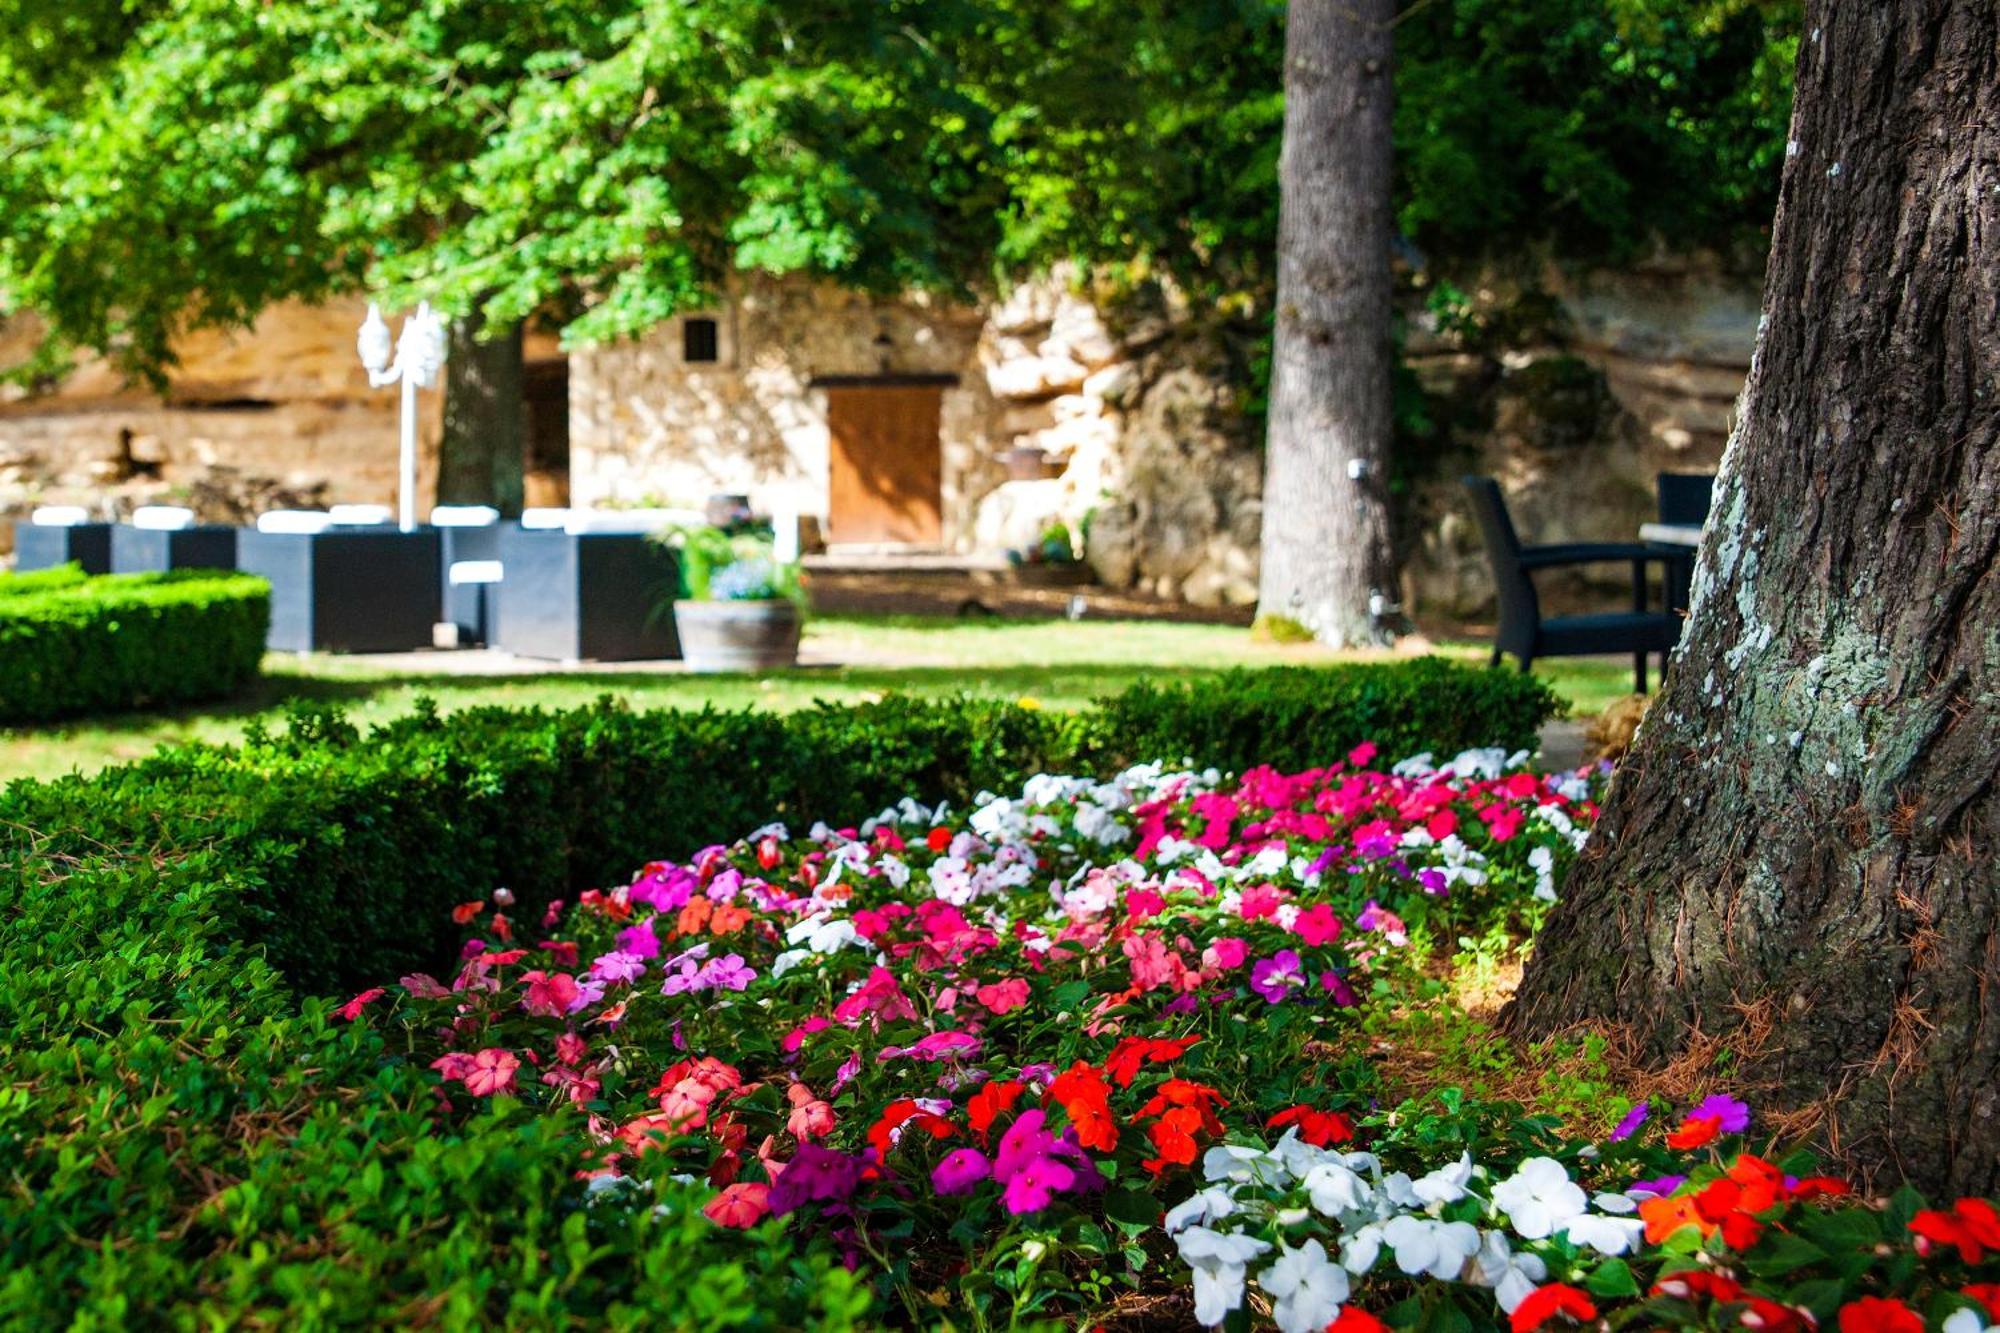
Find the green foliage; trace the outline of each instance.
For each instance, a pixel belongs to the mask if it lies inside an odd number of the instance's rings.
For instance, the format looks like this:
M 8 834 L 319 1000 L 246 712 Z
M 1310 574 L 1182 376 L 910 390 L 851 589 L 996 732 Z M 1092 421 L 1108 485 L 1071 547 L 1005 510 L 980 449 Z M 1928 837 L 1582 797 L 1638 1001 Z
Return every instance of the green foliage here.
M 470 1120 L 437 1120 L 431 1072 L 375 1029 L 339 1024 L 315 993 L 443 963 L 454 942 L 439 930 L 448 904 L 512 888 L 517 920 L 536 921 L 547 899 L 621 881 L 648 857 L 685 854 L 769 820 L 858 819 L 909 793 L 964 797 L 1042 769 L 1119 763 L 1156 744 L 1221 764 L 1260 708 L 1267 736 L 1327 759 L 1364 722 L 1393 720 L 1405 676 L 1470 710 L 1513 676 L 1409 663 L 1294 676 L 1256 701 L 1151 690 L 1080 719 L 995 702 L 893 700 L 792 715 L 622 712 L 419 714 L 363 737 L 335 711 L 299 711 L 285 735 L 253 735 L 240 750 L 189 747 L 93 778 L 16 784 L 0 795 L 0 1048 L 9 1054 L 8 1086 L 0 1091 L 0 1146 L 12 1187 L 0 1195 L 0 1328 L 441 1323 L 446 1326 L 850 1329 L 882 1323 L 831 1243 L 711 1228 L 669 1180 L 650 1181 L 658 1208 L 579 1206 L 572 1175 L 588 1144 L 503 1100 Z M 1352 711 L 1307 701 L 1351 697 Z
M 245 575 L 200 571 L 87 578 L 73 565 L 0 578 L 0 722 L 36 721 L 64 716 L 225 697 L 241 689 L 258 675 L 269 617 L 269 587 L 263 580 Z
M 1366 741 L 1375 743 L 1384 757 L 1396 758 L 1427 751 L 1443 759 L 1465 749 L 1495 744 L 1509 750 L 1534 748 L 1540 724 L 1561 710 L 1558 700 L 1539 679 L 1510 672 L 1470 670 L 1431 657 L 1388 666 L 1369 665 L 1237 671 L 1195 682 L 1162 686 L 1141 685 L 1102 703 L 1090 721 L 1116 742 L 1108 747 L 1130 755 L 1188 759 L 1236 771 L 1261 762 L 1289 772 L 1327 763 Z
M 0 291 L 46 317 L 49 339 L 22 374 L 51 373 L 69 348 L 92 347 L 147 375 L 170 363 L 173 336 L 193 325 L 243 323 L 272 301 L 365 284 L 429 296 L 454 313 L 480 306 L 496 329 L 530 315 L 563 326 L 572 345 L 618 337 L 713 300 L 735 270 L 813 274 L 859 290 L 968 293 L 1061 258 L 1110 266 L 1135 288 L 1163 272 L 1255 323 L 1273 285 L 1285 6 L 1273 0 L 918 0 L 787 6 L 744 0 L 552 0 L 528 6 L 485 0 L 193 0 L 173 5 L 0 3 Z M 1397 209 L 1405 237 L 1444 271 L 1545 241 L 1570 260 L 1615 256 L 1652 243 L 1725 246 L 1769 224 L 1782 152 L 1799 15 L 1796 0 L 1415 0 L 1398 19 Z
M 808 609 L 798 563 L 776 560 L 774 538 L 768 530 L 732 531 L 710 525 L 676 529 L 666 539 L 676 549 L 685 595 L 694 600 L 756 600 L 791 599 L 803 612 Z

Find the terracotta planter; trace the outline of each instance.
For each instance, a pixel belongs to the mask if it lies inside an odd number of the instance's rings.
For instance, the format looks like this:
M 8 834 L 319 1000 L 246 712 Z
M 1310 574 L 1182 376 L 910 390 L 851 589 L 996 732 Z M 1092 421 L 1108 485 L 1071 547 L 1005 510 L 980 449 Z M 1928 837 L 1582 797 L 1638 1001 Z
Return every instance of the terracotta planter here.
M 750 601 L 675 601 L 674 611 L 682 655 L 690 670 L 697 673 L 752 672 L 797 664 L 802 622 L 797 606 L 785 599 Z

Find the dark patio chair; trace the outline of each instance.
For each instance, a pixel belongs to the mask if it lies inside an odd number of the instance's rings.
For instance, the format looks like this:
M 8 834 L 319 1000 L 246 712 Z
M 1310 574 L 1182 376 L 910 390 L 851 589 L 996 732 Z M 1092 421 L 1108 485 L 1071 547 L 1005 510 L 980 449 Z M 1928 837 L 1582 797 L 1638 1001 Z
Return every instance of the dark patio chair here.
M 1715 478 L 1714 474 L 1661 472 L 1656 477 L 1659 523 L 1700 528 L 1704 525 L 1711 507 Z M 1666 610 L 1684 612 L 1690 605 L 1690 589 L 1694 558 L 1693 550 L 1680 549 L 1666 567 L 1665 578 Z
M 1533 547 L 1521 545 L 1497 481 L 1489 477 L 1463 477 L 1488 555 L 1498 595 L 1499 623 L 1492 660 L 1496 667 L 1507 652 L 1516 656 L 1524 674 L 1538 657 L 1632 653 L 1636 691 L 1647 692 L 1647 653 L 1658 652 L 1663 658 L 1678 640 L 1682 618 L 1667 611 L 1648 611 L 1648 564 L 1668 564 L 1673 554 L 1656 547 L 1635 543 L 1582 543 Z M 1633 611 L 1543 619 L 1532 574 L 1539 570 L 1603 563 L 1629 563 L 1632 569 Z

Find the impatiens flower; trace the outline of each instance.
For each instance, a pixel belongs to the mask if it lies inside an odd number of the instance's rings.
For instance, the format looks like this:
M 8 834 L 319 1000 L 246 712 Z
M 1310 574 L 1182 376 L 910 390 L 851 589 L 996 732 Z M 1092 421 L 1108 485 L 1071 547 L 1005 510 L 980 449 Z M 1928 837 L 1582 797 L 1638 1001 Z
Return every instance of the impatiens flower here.
M 967 1107 L 969 1125 L 983 1144 L 991 1127 L 998 1115 L 1011 1109 L 1025 1088 L 1025 1083 L 1013 1080 L 998 1080 L 982 1086 L 971 1098 Z
M 1564 1233 L 1573 1244 L 1594 1249 L 1607 1256 L 1621 1255 L 1635 1247 L 1646 1225 L 1637 1218 L 1609 1217 L 1592 1214 L 1585 1214 L 1569 1220 Z
M 1203 951 L 1202 960 L 1204 968 L 1232 970 L 1243 965 L 1248 953 L 1248 944 L 1241 938 L 1223 937 L 1212 940 Z
M 1069 1070 L 1056 1077 L 1049 1086 L 1049 1097 L 1064 1109 L 1082 1145 L 1106 1152 L 1116 1150 L 1118 1135 L 1117 1124 L 1109 1109 L 1110 1088 L 1096 1068 L 1077 1060 Z
M 568 1013 L 578 997 L 578 985 L 574 977 L 565 973 L 546 973 L 539 970 L 533 970 L 522 974 L 527 989 L 523 1004 L 529 1013 L 540 1016 L 555 1017 Z
M 1281 1247 L 1277 1258 L 1258 1276 L 1258 1284 L 1274 1298 L 1273 1317 L 1282 1333 L 1317 1333 L 1335 1319 L 1348 1296 L 1349 1286 L 1347 1271 L 1330 1260 L 1318 1240 L 1309 1240 L 1299 1249 Z
M 860 1159 L 804 1142 L 782 1170 L 768 1197 L 771 1212 L 785 1216 L 811 1203 L 838 1204 L 850 1200 L 861 1182 L 862 1164 Z
M 558 1036 L 555 1046 L 556 1056 L 559 1062 L 565 1065 L 575 1065 L 581 1062 L 588 1050 L 588 1044 L 582 1037 L 574 1033 L 566 1032 Z
M 1323 1111 L 1304 1105 L 1296 1105 L 1278 1112 L 1266 1121 L 1267 1128 L 1280 1129 L 1293 1125 L 1297 1125 L 1300 1139 L 1313 1146 L 1322 1148 L 1352 1140 L 1354 1136 L 1352 1120 L 1339 1111 Z
M 747 1229 L 763 1219 L 771 1210 L 769 1201 L 771 1188 L 768 1184 L 753 1182 L 741 1182 L 727 1186 L 703 1208 L 704 1215 L 720 1226 L 741 1229 Z
M 1690 1117 L 1681 1126 L 1667 1135 L 1666 1141 L 1669 1146 L 1678 1150 L 1686 1150 L 1706 1146 L 1719 1136 L 1721 1122 L 1719 1117 Z
M 2000 1283 L 1982 1283 L 1967 1285 L 1960 1294 L 1980 1304 L 1994 1323 L 2000 1323 Z
M 1027 1003 L 1031 992 L 1027 981 L 1017 978 L 1009 979 L 977 988 L 974 993 L 975 998 L 995 1015 L 1003 1015 L 1021 1007 Z
M 744 991 L 756 976 L 755 971 L 749 968 L 740 954 L 731 953 L 704 966 L 700 981 L 703 987 L 718 990 Z
M 1548 1237 L 1585 1211 L 1588 1202 L 1585 1192 L 1571 1181 L 1561 1163 L 1546 1157 L 1535 1157 L 1524 1161 L 1512 1177 L 1495 1185 L 1491 1193 L 1494 1204 L 1506 1212 L 1515 1231 L 1525 1239 L 1536 1240 Z
M 1374 1316 L 1351 1305 L 1343 1306 L 1338 1317 L 1326 1327 L 1325 1333 L 1388 1333 L 1388 1326 Z
M 451 992 L 432 976 L 424 973 L 414 973 L 399 978 L 399 985 L 408 993 L 419 998 L 428 999 L 439 999 L 448 998 Z
M 1427 1217 L 1403 1214 L 1392 1218 L 1381 1226 L 1381 1240 L 1392 1248 L 1398 1270 L 1412 1276 L 1426 1273 L 1440 1280 L 1457 1280 L 1469 1260 L 1479 1251 L 1481 1242 L 1477 1228 L 1466 1222 L 1446 1222 Z
M 1270 1249 L 1270 1244 L 1252 1237 L 1217 1232 L 1198 1225 L 1183 1229 L 1175 1238 L 1180 1254 L 1192 1270 L 1196 1320 L 1205 1326 L 1219 1326 L 1243 1301 L 1247 1264 Z
M 1608 1137 L 1610 1142 L 1621 1142 L 1629 1138 L 1645 1124 L 1650 1114 L 1650 1104 L 1642 1100 L 1629 1109 Z
M 1870 1296 L 1864 1296 L 1841 1307 L 1838 1317 L 1839 1333 L 1925 1333 L 1924 1319 L 1900 1300 Z
M 515 1078 L 520 1062 L 511 1052 L 500 1048 L 486 1048 L 474 1054 L 469 1068 L 465 1069 L 462 1076 L 464 1084 L 471 1093 L 478 1096 L 491 1096 L 515 1091 Z
M 1294 951 L 1286 949 L 1253 965 L 1250 982 L 1251 988 L 1268 1002 L 1274 1004 L 1282 1003 L 1294 989 L 1305 985 L 1301 957 Z
M 1005 1178 L 1002 1201 L 1010 1213 L 1017 1215 L 1035 1212 L 1047 1207 L 1055 1193 L 1069 1189 L 1077 1181 L 1073 1168 L 1049 1155 L 1039 1155 L 1025 1160 Z
M 646 969 L 645 960 L 636 954 L 620 950 L 615 950 L 599 956 L 591 963 L 590 974 L 596 979 L 607 982 L 630 982 L 642 977 Z
M 1523 1333 L 1542 1328 L 1561 1315 L 1581 1323 L 1595 1319 L 1598 1313 L 1596 1306 L 1582 1290 L 1560 1283 L 1552 1283 L 1532 1291 L 1510 1314 L 1511 1333 Z
M 1917 1245 L 1920 1252 L 1927 1252 L 1933 1243 L 1955 1247 L 1961 1260 L 1968 1265 L 1979 1264 L 1988 1250 L 2000 1250 L 2000 1214 L 1991 1203 L 1975 1198 L 1966 1198 L 1958 1201 L 1949 1212 L 1926 1210 L 1917 1213 L 1909 1225 L 1909 1230 L 1918 1237 Z
M 484 899 L 459 904 L 453 908 L 451 915 L 453 922 L 461 925 L 469 923 L 484 911 L 485 907 Z
M 372 987 L 359 993 L 343 1004 L 338 1011 L 340 1017 L 349 1022 L 357 1020 L 365 1007 L 386 994 L 384 988 Z
M 1706 1098 L 1689 1112 L 1687 1119 L 1693 1121 L 1714 1118 L 1720 1132 L 1732 1134 L 1746 1132 L 1752 1116 L 1748 1105 L 1736 1098 L 1723 1094 L 1715 1094 Z
M 1309 947 L 1317 947 L 1336 941 L 1341 935 L 1341 924 L 1330 905 L 1323 902 L 1314 904 L 1299 913 L 1292 925 L 1292 929 Z
M 1459 1162 L 1436 1170 L 1413 1182 L 1412 1191 L 1418 1201 L 1426 1205 L 1440 1205 L 1453 1202 L 1465 1196 L 1472 1172 L 1473 1162 L 1468 1152 L 1462 1152 Z
M 985 1155 L 976 1149 L 967 1147 L 954 1150 L 941 1159 L 932 1172 L 933 1189 L 938 1195 L 947 1196 L 966 1194 L 991 1175 L 991 1164 Z

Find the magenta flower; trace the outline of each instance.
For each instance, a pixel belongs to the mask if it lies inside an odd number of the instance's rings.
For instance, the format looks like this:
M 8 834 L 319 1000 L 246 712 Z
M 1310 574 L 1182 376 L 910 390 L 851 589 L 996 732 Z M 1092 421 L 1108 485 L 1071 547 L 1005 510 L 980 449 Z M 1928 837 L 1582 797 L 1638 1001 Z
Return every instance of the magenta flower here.
M 1075 1170 L 1049 1156 L 1044 1155 L 1029 1159 L 1007 1178 L 1003 1192 L 1003 1202 L 1010 1213 L 1017 1215 L 1039 1211 L 1049 1205 L 1055 1193 L 1071 1188 L 1076 1182 Z
M 615 950 L 599 956 L 591 964 L 590 975 L 601 982 L 631 982 L 644 975 L 646 962 L 639 955 L 621 950 Z
M 991 1164 L 983 1153 L 970 1147 L 955 1150 L 944 1157 L 933 1170 L 932 1179 L 935 1193 L 942 1197 L 969 1193 L 978 1183 L 991 1175 Z
M 1694 1120 L 1713 1118 L 1717 1120 L 1720 1133 L 1741 1133 L 1748 1129 L 1751 1118 L 1751 1111 L 1747 1104 L 1727 1094 L 1714 1094 L 1705 1099 L 1689 1112 L 1687 1119 Z
M 1295 951 L 1287 949 L 1253 964 L 1250 982 L 1251 988 L 1271 1004 L 1282 1003 L 1293 989 L 1305 984 L 1301 958 Z
M 701 987 L 709 989 L 743 991 L 756 976 L 754 970 L 748 967 L 741 955 L 732 953 L 705 965 L 701 975 Z
M 1620 1142 L 1631 1137 L 1648 1120 L 1650 1112 L 1649 1102 L 1643 1100 L 1631 1107 L 1608 1137 L 1610 1142 Z
M 618 950 L 643 960 L 657 957 L 661 949 L 660 942 L 654 930 L 653 918 L 648 918 L 618 933 Z
M 861 1159 L 804 1142 L 783 1169 L 772 1188 L 769 1198 L 772 1214 L 785 1215 L 810 1203 L 843 1203 L 852 1197 L 860 1183 L 862 1168 Z

